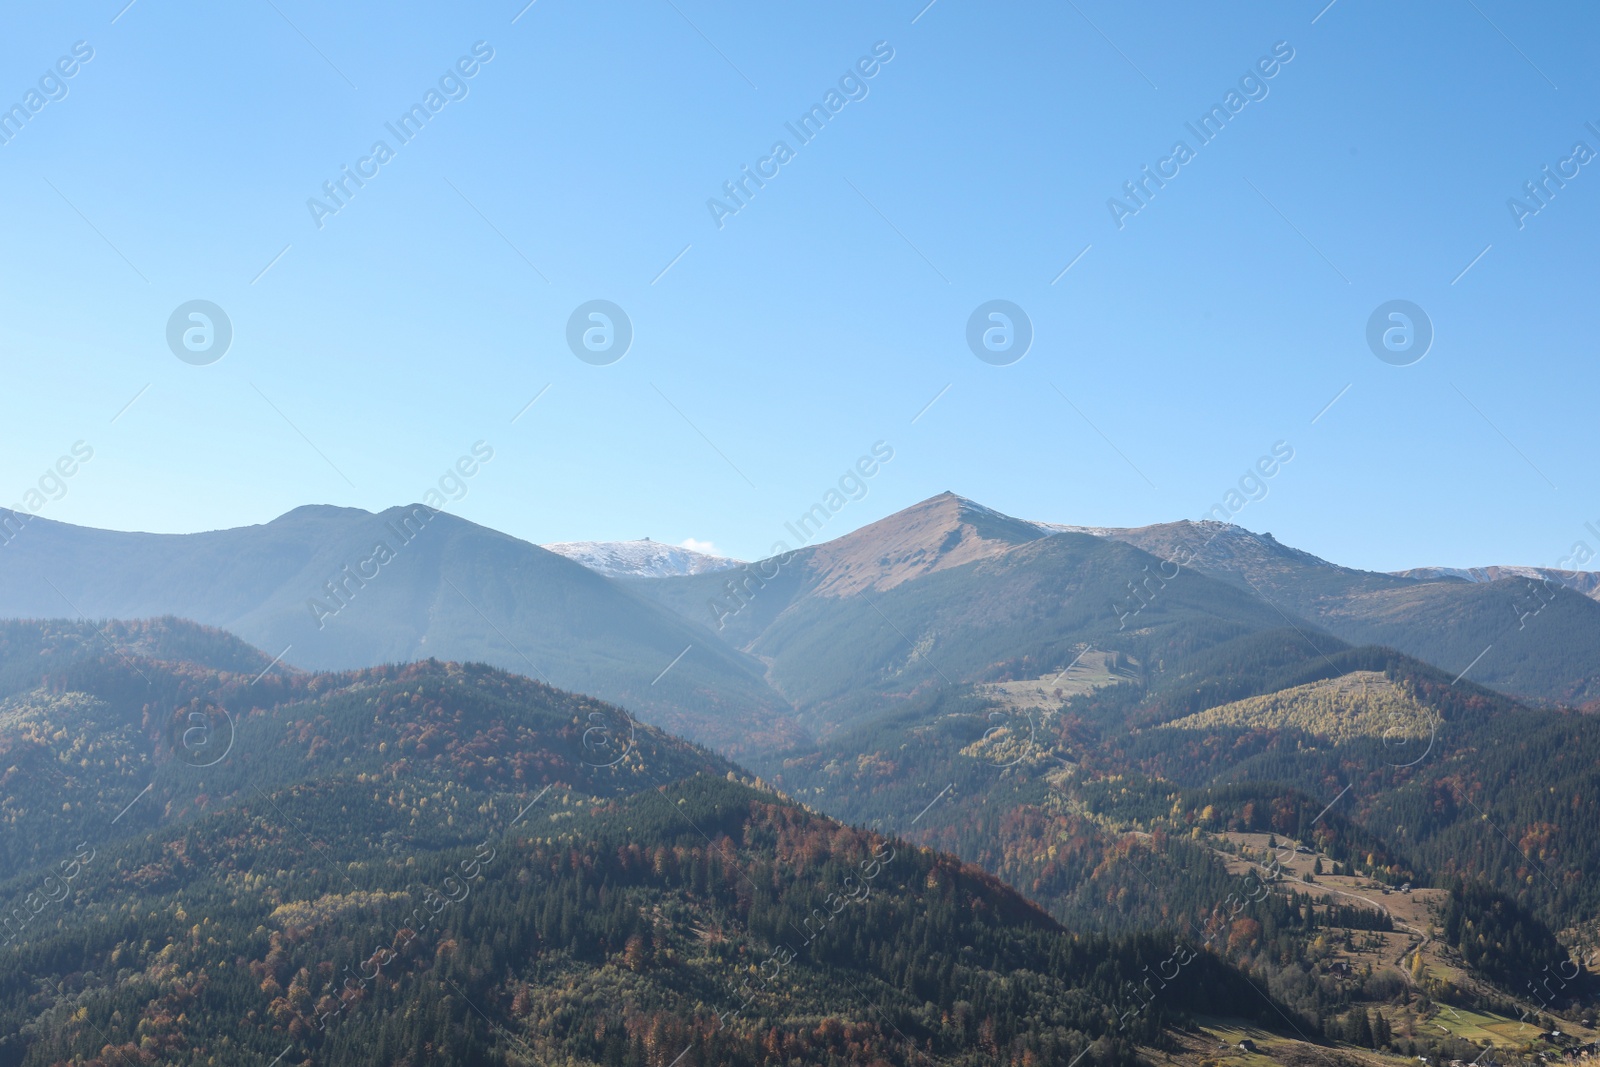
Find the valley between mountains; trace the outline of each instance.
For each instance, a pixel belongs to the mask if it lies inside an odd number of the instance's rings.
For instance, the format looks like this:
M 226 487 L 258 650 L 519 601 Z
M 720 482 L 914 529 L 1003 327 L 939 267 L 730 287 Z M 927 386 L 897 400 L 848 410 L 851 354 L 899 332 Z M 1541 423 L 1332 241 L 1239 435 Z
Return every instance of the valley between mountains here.
M 1579 1062 L 1595 1052 L 1600 916 L 1600 606 L 1584 573 L 1512 568 L 1384 574 L 1347 569 L 1241 528 L 1203 521 L 1117 531 L 1020 520 L 947 493 L 830 541 L 750 564 L 650 542 L 537 546 L 429 509 L 302 508 L 261 526 L 191 535 L 120 534 L 35 519 L 0 548 L 0 1065 L 551 1063 L 643 1067 L 751 1064 L 1336 1064 Z

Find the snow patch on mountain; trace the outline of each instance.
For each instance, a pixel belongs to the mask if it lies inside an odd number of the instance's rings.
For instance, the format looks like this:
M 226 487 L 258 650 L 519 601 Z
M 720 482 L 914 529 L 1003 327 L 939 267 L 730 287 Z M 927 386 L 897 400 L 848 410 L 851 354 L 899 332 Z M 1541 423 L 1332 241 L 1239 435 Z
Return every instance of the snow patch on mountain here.
M 655 542 L 648 538 L 619 542 L 567 542 L 542 545 L 544 549 L 556 553 L 609 577 L 672 577 L 720 571 L 739 566 L 743 561 L 685 547 Z M 692 544 L 710 549 L 710 542 L 697 542 L 690 538 Z
M 1070 525 L 1043 521 L 1026 520 L 1047 534 L 1068 533 L 1080 533 L 1105 538 L 1113 538 L 1124 531 L 1120 528 Z

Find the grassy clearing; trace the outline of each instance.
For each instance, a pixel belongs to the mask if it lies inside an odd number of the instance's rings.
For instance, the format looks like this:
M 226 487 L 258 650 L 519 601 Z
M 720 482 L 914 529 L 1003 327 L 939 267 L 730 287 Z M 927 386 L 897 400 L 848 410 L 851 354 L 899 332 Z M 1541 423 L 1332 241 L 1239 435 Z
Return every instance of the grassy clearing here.
M 1013 709 L 1042 708 L 1048 711 L 1057 710 L 1069 699 L 1127 679 L 1127 675 L 1111 669 L 1115 654 L 1094 649 L 1083 651 L 1077 662 L 1063 670 L 1053 671 L 1039 678 L 987 684 L 979 687 L 979 691 Z

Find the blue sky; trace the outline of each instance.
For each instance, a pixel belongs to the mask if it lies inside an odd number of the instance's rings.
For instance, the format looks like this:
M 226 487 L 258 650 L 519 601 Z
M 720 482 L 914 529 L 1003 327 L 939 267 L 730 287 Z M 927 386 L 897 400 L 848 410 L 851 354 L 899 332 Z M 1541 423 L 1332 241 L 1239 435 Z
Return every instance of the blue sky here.
M 1554 563 L 1600 514 L 1592 447 L 1600 164 L 1585 166 L 1519 227 L 1506 202 L 1583 142 L 1600 152 L 1595 10 L 1573 3 L 1135 3 L 733 4 L 696 1 L 316 5 L 290 0 L 213 4 L 96 2 L 7 12 L 0 40 L 0 103 L 23 103 L 44 77 L 50 99 L 0 149 L 7 227 L 0 288 L 0 497 L 17 502 L 79 440 L 95 450 L 39 514 L 107 528 L 188 531 L 262 522 L 305 502 L 380 508 L 418 499 L 479 440 L 495 450 L 452 511 L 533 541 L 690 537 L 757 557 L 878 440 L 895 452 L 827 532 L 840 533 L 948 488 L 1025 518 L 1126 526 L 1203 515 L 1279 440 L 1295 453 L 1235 521 L 1346 564 L 1383 569 L 1425 564 Z M 968 315 L 991 299 L 1014 301 L 1032 320 L 1032 349 L 1008 367 L 978 360 L 965 341 Z M 1368 316 L 1394 298 L 1423 307 L 1436 335 L 1420 362 L 1394 367 L 1367 348 Z M 234 335 L 224 358 L 201 367 L 176 359 L 165 338 L 173 309 L 198 298 L 224 308 Z M 635 333 L 626 356 L 606 366 L 579 360 L 566 344 L 568 316 L 595 298 L 622 306 Z M 480 42 L 494 52 L 407 144 L 386 130 Z M 877 46 L 894 52 L 808 144 L 787 129 Z M 1187 131 L 1277 47 L 1294 53 L 1207 145 Z M 1107 202 L 1181 139 L 1194 156 L 1119 229 Z M 720 229 L 706 203 L 782 140 L 794 156 Z M 306 203 L 382 139 L 394 154 L 320 229 Z M 94 50 L 69 79 L 46 77 L 80 40 Z

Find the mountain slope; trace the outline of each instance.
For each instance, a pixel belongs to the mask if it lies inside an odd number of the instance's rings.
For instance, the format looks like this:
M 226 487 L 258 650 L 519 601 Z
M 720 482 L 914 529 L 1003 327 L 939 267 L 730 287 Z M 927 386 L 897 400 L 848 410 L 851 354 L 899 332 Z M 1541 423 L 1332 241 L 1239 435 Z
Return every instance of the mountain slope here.
M 1192 570 L 1162 577 L 1159 558 L 1117 541 L 1071 532 L 1053 534 L 946 493 L 830 542 L 721 574 L 642 582 L 637 587 L 691 618 L 714 622 L 728 641 L 766 663 L 769 680 L 794 703 L 802 720 L 819 730 L 928 686 L 1049 677 L 1067 667 L 1088 646 L 1127 654 L 1147 669 L 1160 671 L 1165 660 L 1241 636 L 1283 627 L 1283 615 L 1250 593 Z
M 1187 521 L 1130 529 L 1098 529 L 1095 535 L 1129 544 L 1246 588 L 1293 616 L 1305 619 L 1350 643 L 1388 645 L 1454 673 L 1472 667 L 1471 677 L 1495 688 L 1533 698 L 1578 704 L 1600 699 L 1600 603 L 1585 595 L 1579 579 L 1549 581 L 1514 568 L 1475 583 L 1427 568 L 1397 575 L 1348 569 L 1279 543 L 1271 536 L 1220 523 Z
M 1542 966 L 1569 968 L 1568 954 L 1594 968 L 1600 896 L 1587 872 L 1599 867 L 1600 718 L 1527 707 L 1390 650 L 1329 645 L 1323 654 L 1295 652 L 1305 642 L 1292 632 L 1252 635 L 1169 664 L 1165 672 L 1033 706 L 998 700 L 985 688 L 933 690 L 866 716 L 819 741 L 817 749 L 762 768 L 778 787 L 872 829 L 903 825 L 905 811 L 916 811 L 908 837 L 960 856 L 1019 886 L 1065 924 L 1115 930 L 1167 928 L 1237 931 L 1240 916 L 1273 932 L 1270 949 L 1228 932 L 1225 952 L 1302 1011 L 1327 1017 L 1363 994 L 1318 979 L 1343 926 L 1382 949 L 1368 961 L 1395 990 L 1408 980 L 1395 960 L 1422 950 L 1428 913 L 1396 920 L 1373 883 L 1459 887 L 1469 898 L 1490 886 L 1507 901 L 1507 936 L 1538 943 L 1539 950 L 1481 965 L 1429 949 L 1426 966 L 1451 977 L 1418 986 L 1459 1006 L 1474 1003 L 1505 1013 L 1542 1010 L 1525 999 Z M 1260 848 L 1271 834 L 1321 853 L 1320 868 L 1273 875 L 1244 896 L 1260 907 L 1240 909 L 1240 890 L 1211 869 L 1209 857 L 1236 852 L 1242 833 Z M 1596 991 L 1586 979 L 1558 992 L 1564 1017 L 1573 1020 L 1571 996 L 1590 1002 Z M 1302 893 L 1329 906 L 1313 915 Z
M 809 592 L 815 595 L 841 597 L 865 591 L 882 592 L 918 578 L 1004 554 L 1015 546 L 1039 540 L 1043 535 L 1033 524 L 1006 516 L 948 491 L 841 537 L 816 546 L 809 554 L 807 566 L 819 579 Z
M 644 758 L 658 775 L 726 774 L 733 764 L 638 721 L 621 709 L 479 664 L 461 666 L 434 661 L 336 674 L 221 668 L 183 658 L 183 649 L 167 635 L 177 631 L 203 653 L 206 639 L 238 644 L 226 634 L 162 620 L 154 623 L 0 622 L 0 675 L 8 682 L 0 704 L 0 811 L 7 828 L 0 840 L 0 870 L 25 869 L 70 837 L 100 843 L 196 816 L 210 807 L 297 782 L 344 776 L 450 781 L 503 795 L 522 791 L 531 776 L 605 796 Z M 145 654 L 153 637 L 165 640 L 159 659 Z
M 262 526 L 187 535 L 100 532 L 36 518 L 0 552 L 0 617 L 35 618 L 72 614 L 127 618 L 174 615 L 225 629 L 292 664 L 311 669 L 345 669 L 431 656 L 488 662 L 619 703 L 683 733 L 737 750 L 746 745 L 791 743 L 801 737 L 782 700 L 761 680 L 759 668 L 696 623 L 676 616 L 617 582 L 544 549 L 420 505 L 374 515 L 355 509 L 305 506 Z
M 1155 562 L 1142 552 L 1076 535 L 1060 535 L 1023 544 L 980 561 L 950 568 L 882 592 L 843 597 L 813 594 L 794 604 L 748 647 L 770 663 L 773 681 L 800 706 L 855 701 L 860 691 L 905 694 L 927 685 L 1042 677 L 1064 669 L 1086 645 L 1128 653 L 1157 670 L 1168 649 L 1215 642 L 1282 624 L 1270 607 L 1217 581 L 1189 574 L 1160 588 L 1147 607 L 1133 611 L 1127 587 Z
M 1375 737 L 1397 746 L 1410 741 L 1426 742 L 1435 726 L 1434 715 L 1380 671 L 1353 671 L 1344 675 L 1222 705 L 1160 725 L 1164 728 L 1183 730 L 1243 729 L 1248 730 L 1294 730 L 1322 740 L 1343 743 L 1362 737 Z

